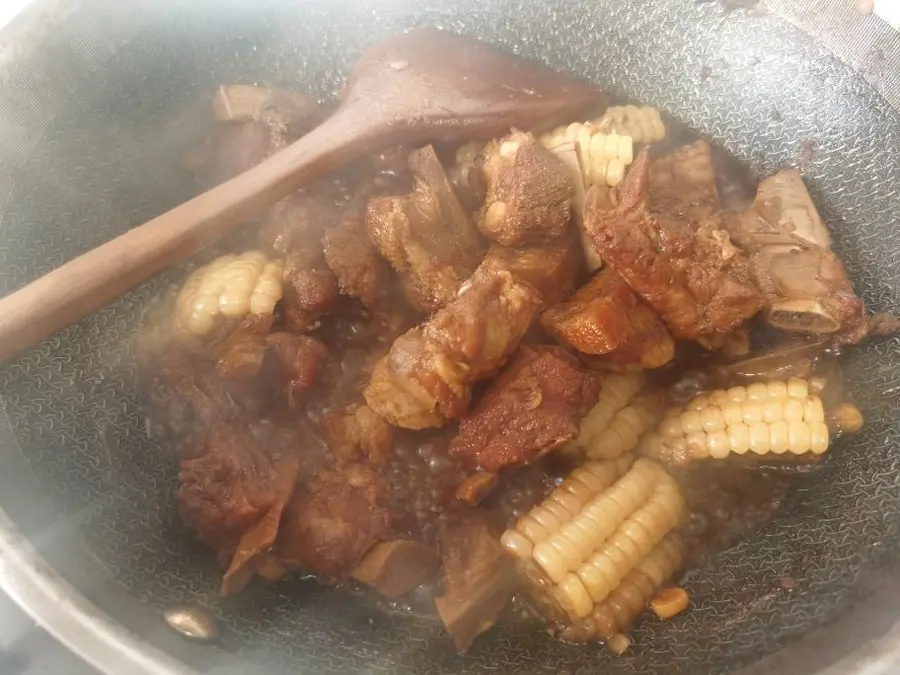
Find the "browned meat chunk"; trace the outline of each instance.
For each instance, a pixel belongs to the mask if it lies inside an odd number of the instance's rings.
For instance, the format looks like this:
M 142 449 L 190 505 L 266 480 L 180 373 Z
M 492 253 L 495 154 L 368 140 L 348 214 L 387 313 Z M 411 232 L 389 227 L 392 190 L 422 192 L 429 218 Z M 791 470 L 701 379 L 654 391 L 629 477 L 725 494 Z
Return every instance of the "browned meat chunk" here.
M 473 384 L 494 374 L 515 350 L 530 325 L 538 304 L 538 297 L 534 290 L 508 273 L 479 270 L 457 299 L 436 314 L 424 324 L 409 331 L 394 342 L 389 353 L 377 364 L 364 394 L 369 407 L 392 424 L 403 428 L 416 429 L 441 426 L 463 414 L 467 408 Z
M 481 141 L 469 141 L 456 149 L 454 165 L 449 168 L 448 175 L 452 185 L 464 208 L 468 211 L 478 210 L 484 202 L 485 196 L 484 172 L 484 161 L 482 154 L 486 144 Z
M 228 596 L 242 590 L 266 560 L 266 556 L 276 540 L 283 512 L 293 493 L 295 484 L 300 472 L 300 461 L 298 455 L 288 454 L 278 460 L 274 467 L 276 475 L 273 485 L 274 502 L 258 522 L 244 533 L 239 542 L 223 579 L 221 593 Z
M 598 400 L 600 381 L 594 374 L 582 371 L 576 358 L 559 347 L 530 348 L 522 346 L 513 362 L 490 387 L 476 407 L 460 423 L 459 433 L 450 446 L 450 454 L 474 467 L 494 473 L 505 467 L 528 464 L 577 436 L 581 419 Z
M 591 189 L 585 211 L 585 223 L 599 255 L 619 272 L 629 285 L 660 314 L 676 338 L 695 339 L 729 333 L 755 314 L 762 307 L 759 292 L 752 283 L 748 261 L 733 245 L 708 201 L 710 188 L 706 180 L 708 173 L 674 169 L 679 152 L 662 163 L 665 170 L 654 181 L 661 185 L 662 197 L 647 197 L 651 174 L 649 156 L 646 151 L 640 154 L 621 187 L 617 206 L 611 203 L 605 190 Z M 691 154 L 703 149 L 708 162 L 709 151 L 705 143 L 690 147 Z M 676 191 L 663 176 L 673 177 L 680 186 Z M 663 197 L 672 200 L 664 204 Z
M 371 240 L 400 276 L 407 299 L 419 311 L 432 312 L 446 305 L 454 299 L 463 281 L 473 273 L 482 256 L 482 247 L 475 228 L 463 210 L 432 147 L 428 146 L 409 154 L 409 166 L 415 178 L 415 190 L 406 197 L 384 197 L 371 200 L 366 209 L 366 228 Z
M 353 214 L 347 214 L 337 225 L 326 232 L 322 240 L 326 262 L 336 278 L 342 294 L 359 298 L 368 307 L 373 307 L 387 295 L 391 281 L 391 271 L 367 235 L 363 219 Z
M 718 218 L 721 210 L 716 184 L 716 176 L 710 148 L 705 142 L 699 141 L 693 144 L 681 147 L 670 153 L 651 162 L 647 196 L 647 208 L 653 212 L 661 212 L 673 217 L 678 217 L 696 229 L 709 220 Z
M 246 171 L 306 133 L 323 119 L 322 112 L 313 100 L 301 94 L 243 85 L 227 85 L 219 88 L 213 99 L 213 111 L 217 119 L 228 124 L 220 124 L 210 135 L 203 146 L 190 154 L 186 161 L 189 167 L 205 184 L 216 185 Z
M 262 367 L 266 353 L 267 340 L 272 324 L 272 315 L 251 315 L 246 316 L 219 348 L 219 356 L 216 366 L 216 371 L 221 378 L 227 380 L 246 380 L 255 376 L 259 373 Z
M 544 329 L 566 344 L 585 354 L 606 355 L 611 363 L 621 366 L 636 364 L 643 368 L 657 368 L 669 362 L 674 356 L 674 341 L 654 311 L 644 303 L 618 273 L 610 267 L 599 273 L 586 285 L 579 289 L 569 301 L 545 311 L 540 319 Z
M 341 462 L 356 460 L 362 453 L 367 459 L 371 466 L 383 466 L 387 463 L 393 443 L 393 427 L 375 413 L 367 405 L 361 405 L 352 412 L 345 414 L 337 412 L 331 414 L 326 421 L 328 442 L 333 455 Z
M 294 259 L 289 257 L 285 266 L 284 277 L 284 288 L 282 302 L 285 324 L 292 332 L 302 332 L 315 327 L 320 314 L 329 311 L 338 298 L 339 294 L 335 277 L 327 268 L 308 267 L 296 263 Z
M 338 199 L 333 185 L 318 183 L 315 189 L 302 190 L 276 203 L 268 210 L 261 226 L 259 238 L 261 245 L 285 256 L 291 255 L 298 266 L 306 266 L 319 263 L 323 257 L 321 241 L 323 236 L 340 216 L 334 202 Z
M 389 535 L 391 531 L 389 513 L 379 505 L 378 489 L 374 484 L 376 477 L 363 467 L 355 466 L 342 473 L 320 472 L 313 484 L 299 491 L 289 505 L 284 515 L 274 552 L 279 561 L 287 567 L 300 568 L 327 579 L 338 579 L 348 574 L 372 546 Z
M 267 451 L 247 429 L 234 423 L 216 427 L 194 452 L 194 456 L 182 460 L 179 476 L 181 485 L 177 496 L 182 519 L 196 531 L 200 539 L 217 550 L 233 550 L 245 532 L 252 526 L 272 507 L 276 500 L 275 484 L 277 476 L 272 458 Z
M 336 183 L 321 182 L 313 188 L 299 192 L 277 203 L 270 208 L 260 230 L 260 243 L 285 256 L 284 283 L 282 306 L 286 325 L 292 332 L 303 332 L 313 327 L 322 313 L 327 312 L 338 298 L 339 292 L 336 279 L 327 266 L 323 252 L 322 237 L 331 225 L 337 221 L 340 211 L 336 204 L 341 198 L 342 188 Z
M 492 245 L 479 268 L 483 270 L 505 270 L 521 281 L 531 285 L 542 297 L 542 306 L 552 306 L 565 300 L 575 289 L 576 281 L 584 269 L 583 256 L 578 240 L 574 235 L 569 235 L 546 245 L 514 248 Z
M 531 134 L 515 131 L 504 138 L 493 142 L 484 150 L 484 177 L 486 184 L 486 199 L 478 218 L 479 229 L 488 238 L 506 246 L 518 246 L 553 241 L 569 231 L 572 214 L 570 202 L 574 191 L 565 166 L 559 158 L 540 144 Z
M 762 292 L 768 306 L 766 318 L 771 325 L 782 330 L 814 334 L 837 334 L 840 342 L 855 343 L 864 338 L 867 332 L 867 319 L 864 305 L 854 292 L 842 262 L 831 250 L 831 238 L 815 207 L 799 173 L 793 169 L 779 173 L 761 182 L 753 207 L 726 220 L 734 242 L 750 255 L 754 279 Z
M 482 509 L 467 509 L 450 514 L 444 521 L 440 534 L 440 546 L 444 569 L 442 595 L 435 599 L 436 608 L 446 629 L 460 652 L 466 651 L 477 636 L 491 628 L 510 601 L 516 589 L 516 579 L 511 558 L 506 555 L 499 542 L 501 528 L 495 528 L 487 512 Z
M 278 332 L 268 336 L 266 341 L 269 352 L 278 364 L 286 382 L 288 402 L 292 405 L 301 393 L 312 387 L 318 378 L 323 362 L 328 357 L 328 349 L 320 341 L 308 336 L 300 336 L 283 332 Z
M 367 553 L 361 562 L 353 571 L 351 576 L 358 581 L 367 585 L 386 597 L 396 598 L 406 595 L 419 586 L 435 578 L 439 570 L 441 562 L 440 556 L 433 548 L 413 540 L 403 539 L 378 543 Z
M 213 98 L 213 111 L 216 118 L 222 122 L 243 123 L 256 121 L 265 124 L 276 135 L 275 144 L 281 146 L 307 133 L 324 119 L 323 112 L 315 100 L 300 93 L 246 85 L 233 84 L 220 86 Z

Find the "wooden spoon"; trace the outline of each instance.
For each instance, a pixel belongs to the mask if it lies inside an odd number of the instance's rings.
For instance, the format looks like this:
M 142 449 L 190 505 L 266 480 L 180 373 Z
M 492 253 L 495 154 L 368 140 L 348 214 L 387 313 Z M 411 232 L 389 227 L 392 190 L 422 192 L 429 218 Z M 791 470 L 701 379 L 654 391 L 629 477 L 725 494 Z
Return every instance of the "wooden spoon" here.
M 397 143 L 488 138 L 507 132 L 512 127 L 527 129 L 561 120 L 603 97 L 597 88 L 477 42 L 432 29 L 419 29 L 386 40 L 367 49 L 352 70 L 338 110 L 316 129 L 250 170 L 83 255 L 0 300 L 0 362 L 5 361 L 229 233 L 244 220 L 325 173 L 361 155 Z

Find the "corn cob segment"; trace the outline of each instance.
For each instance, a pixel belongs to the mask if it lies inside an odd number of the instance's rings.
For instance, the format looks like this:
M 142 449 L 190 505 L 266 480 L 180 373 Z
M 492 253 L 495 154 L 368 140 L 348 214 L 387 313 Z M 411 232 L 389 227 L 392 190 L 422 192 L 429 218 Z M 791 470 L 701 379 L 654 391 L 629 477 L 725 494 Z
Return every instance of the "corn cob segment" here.
M 648 603 L 654 599 L 661 588 L 678 572 L 684 562 L 685 546 L 679 534 L 670 533 L 624 577 L 619 585 L 605 600 L 597 604 L 586 617 L 570 623 L 561 630 L 560 638 L 570 642 L 586 642 L 596 640 L 608 640 L 629 630 L 635 620 L 645 609 Z
M 686 512 L 685 502 L 675 481 L 657 463 L 639 458 L 624 475 L 610 483 L 607 477 L 621 473 L 629 460 L 621 458 L 614 461 L 593 464 L 605 467 L 605 486 L 586 502 L 579 498 L 565 511 L 570 517 L 561 519 L 559 510 L 549 519 L 545 502 L 521 519 L 514 529 L 506 531 L 502 540 L 504 546 L 525 562 L 531 580 L 543 606 L 552 608 L 550 614 L 565 615 L 572 622 L 586 617 L 617 590 L 627 575 L 641 564 L 679 523 Z M 543 530 L 533 529 L 532 522 L 540 522 Z M 659 570 L 654 568 L 654 576 L 660 576 Z
M 603 117 L 596 121 L 597 127 L 602 133 L 627 135 L 631 137 L 635 143 L 650 143 L 662 140 L 666 135 L 665 127 L 658 109 L 650 106 L 630 106 L 616 106 L 608 108 Z
M 655 432 L 644 437 L 640 444 L 640 452 L 656 459 L 676 464 L 706 458 L 724 459 L 731 454 L 753 453 L 758 455 L 790 453 L 800 455 L 810 452 L 819 456 L 827 450 L 830 440 L 823 402 L 807 380 L 794 378 L 750 384 L 697 396 L 681 408 L 671 409 L 665 416 Z
M 564 452 L 577 456 L 594 451 L 596 457 L 602 457 L 601 450 L 597 450 L 604 435 L 612 429 L 618 414 L 636 399 L 646 383 L 646 377 L 642 372 L 624 374 L 607 374 L 602 381 L 600 395 L 596 404 L 581 421 L 579 436 L 564 446 Z M 630 413 L 620 420 L 624 423 L 635 421 Z M 648 413 L 638 412 L 637 417 L 644 418 Z M 625 452 L 631 448 L 627 448 L 618 454 Z M 603 442 L 609 442 L 609 436 Z
M 176 300 L 175 310 L 177 323 L 186 331 L 195 335 L 203 335 L 213 330 L 220 316 L 226 319 L 241 319 L 248 314 L 271 314 L 282 295 L 283 264 L 279 261 L 270 261 L 262 251 L 248 251 L 238 255 L 231 254 L 219 257 L 207 265 L 196 270 L 188 277 Z
M 570 143 L 575 143 L 580 163 L 581 176 L 584 186 L 603 185 L 611 187 L 618 185 L 624 177 L 626 169 L 634 160 L 633 140 L 630 136 L 611 133 L 601 133 L 594 122 L 572 123 L 566 127 L 559 127 L 539 139 L 542 145 L 552 151 L 559 147 L 565 147 Z
M 530 559 L 535 545 L 544 542 L 552 534 L 559 530 L 562 524 L 577 515 L 588 501 L 614 484 L 631 466 L 633 461 L 629 456 L 611 462 L 588 462 L 572 471 L 566 479 L 540 504 L 532 509 L 518 521 L 515 527 L 506 531 L 501 539 L 502 545 L 512 554 L 524 560 Z
M 652 430 L 661 419 L 663 411 L 663 397 L 655 392 L 645 392 L 637 395 L 623 408 L 615 413 L 607 428 L 601 432 L 590 446 L 586 448 L 586 456 L 592 459 L 614 459 L 635 448 L 643 435 Z

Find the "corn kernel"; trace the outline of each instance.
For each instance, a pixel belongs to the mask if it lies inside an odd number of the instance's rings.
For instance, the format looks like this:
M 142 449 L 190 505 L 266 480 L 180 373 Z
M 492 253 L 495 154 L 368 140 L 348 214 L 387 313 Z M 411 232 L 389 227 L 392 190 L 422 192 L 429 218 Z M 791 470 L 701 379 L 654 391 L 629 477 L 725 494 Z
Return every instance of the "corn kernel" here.
M 707 439 L 707 435 L 703 432 L 699 431 L 687 435 L 687 445 L 693 458 L 697 459 L 704 458 L 709 456 Z
M 770 451 L 776 454 L 782 454 L 787 451 L 789 447 L 788 424 L 782 420 L 771 423 L 769 427 L 770 443 Z
M 655 614 L 662 619 L 670 619 L 686 610 L 690 603 L 690 597 L 685 589 L 679 587 L 669 588 L 664 590 L 651 601 L 651 606 Z
M 763 422 L 758 422 L 750 425 L 750 450 L 757 454 L 763 455 L 770 451 L 770 441 L 769 426 Z
M 810 450 L 815 454 L 822 454 L 828 449 L 829 441 L 829 430 L 824 422 L 810 424 Z
M 505 549 L 520 559 L 526 560 L 530 558 L 533 550 L 533 544 L 529 539 L 515 530 L 508 530 L 501 536 L 501 544 Z
M 708 449 L 709 454 L 712 458 L 721 459 L 727 458 L 730 452 L 729 438 L 725 431 L 716 431 L 707 435 Z
M 789 448 L 791 452 L 797 455 L 803 454 L 810 451 L 811 447 L 811 438 L 809 424 L 796 421 L 788 423 Z
M 700 414 L 697 410 L 686 410 L 681 416 L 680 421 L 684 433 L 688 435 L 702 431 L 702 426 Z
M 744 423 L 748 425 L 752 425 L 763 421 L 763 410 L 761 402 L 758 400 L 747 400 L 741 404 L 742 410 L 742 418 Z
M 723 409 L 728 404 L 730 400 L 726 391 L 721 389 L 717 389 L 709 393 L 708 397 L 711 404 Z
M 787 423 L 802 421 L 805 411 L 805 402 L 797 397 L 792 397 L 784 402 L 783 411 L 783 418 Z
M 708 396 L 701 394 L 696 396 L 692 399 L 688 403 L 686 407 L 689 410 L 701 411 L 709 406 L 710 402 Z
M 809 393 L 808 382 L 802 379 L 796 378 L 790 378 L 786 384 L 788 397 L 796 399 L 806 399 Z
M 747 388 L 747 399 L 751 401 L 761 401 L 768 398 L 768 388 L 766 384 L 757 382 L 750 384 Z
M 818 396 L 811 396 L 806 399 L 803 417 L 804 421 L 811 424 L 824 422 L 825 418 L 825 414 L 823 404 L 821 400 Z
M 728 427 L 727 434 L 731 451 L 737 454 L 745 454 L 750 448 L 750 428 L 746 425 L 742 423 Z
M 729 401 L 722 407 L 722 415 L 726 425 L 728 427 L 743 423 L 743 417 L 742 406 L 740 402 Z
M 747 399 L 747 392 L 745 387 L 740 386 L 736 386 L 731 388 L 727 390 L 728 400 L 739 403 Z
M 783 381 L 774 380 L 767 383 L 767 389 L 769 398 L 778 399 L 782 399 L 787 398 L 787 384 Z
M 701 425 L 702 429 L 707 433 L 724 430 L 726 425 L 721 410 L 716 406 L 710 406 L 700 411 Z

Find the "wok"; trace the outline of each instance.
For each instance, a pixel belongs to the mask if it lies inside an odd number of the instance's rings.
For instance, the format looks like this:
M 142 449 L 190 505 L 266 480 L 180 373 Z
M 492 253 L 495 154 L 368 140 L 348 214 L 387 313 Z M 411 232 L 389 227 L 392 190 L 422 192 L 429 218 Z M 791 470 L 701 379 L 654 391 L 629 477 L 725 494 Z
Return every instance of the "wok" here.
M 870 421 L 864 433 L 839 446 L 820 470 L 806 475 L 772 523 L 687 577 L 695 607 L 674 622 L 647 621 L 634 631 L 635 651 L 620 659 L 598 647 L 570 647 L 514 623 L 497 627 L 460 657 L 436 623 L 424 617 L 393 615 L 345 593 L 297 580 L 224 600 L 217 595 L 220 568 L 178 519 L 175 502 L 176 462 L 170 451 L 150 440 L 134 379 L 134 334 L 148 301 L 179 277 L 174 269 L 0 368 L 0 585 L 61 640 L 106 673 L 238 672 L 332 672 L 727 673 L 897 672 L 900 659 L 900 469 L 900 340 L 871 344 L 853 354 L 846 368 L 853 394 Z M 259 81 L 333 97 L 348 67 L 367 43 L 412 26 L 433 25 L 484 39 L 600 84 L 618 96 L 656 105 L 763 174 L 800 165 L 861 295 L 873 311 L 897 310 L 900 286 L 900 158 L 894 150 L 900 139 L 900 37 L 878 18 L 858 15 L 849 1 L 769 0 L 770 15 L 756 17 L 689 0 L 436 2 L 337 0 L 331 2 L 107 0 L 46 0 L 34 4 L 0 35 L 0 293 L 6 294 L 63 262 L 192 196 L 194 190 L 176 169 L 182 152 L 208 130 L 208 97 L 219 83 Z M 160 619 L 163 608 L 182 601 L 201 602 L 218 616 L 224 632 L 217 647 L 188 643 L 169 631 Z

